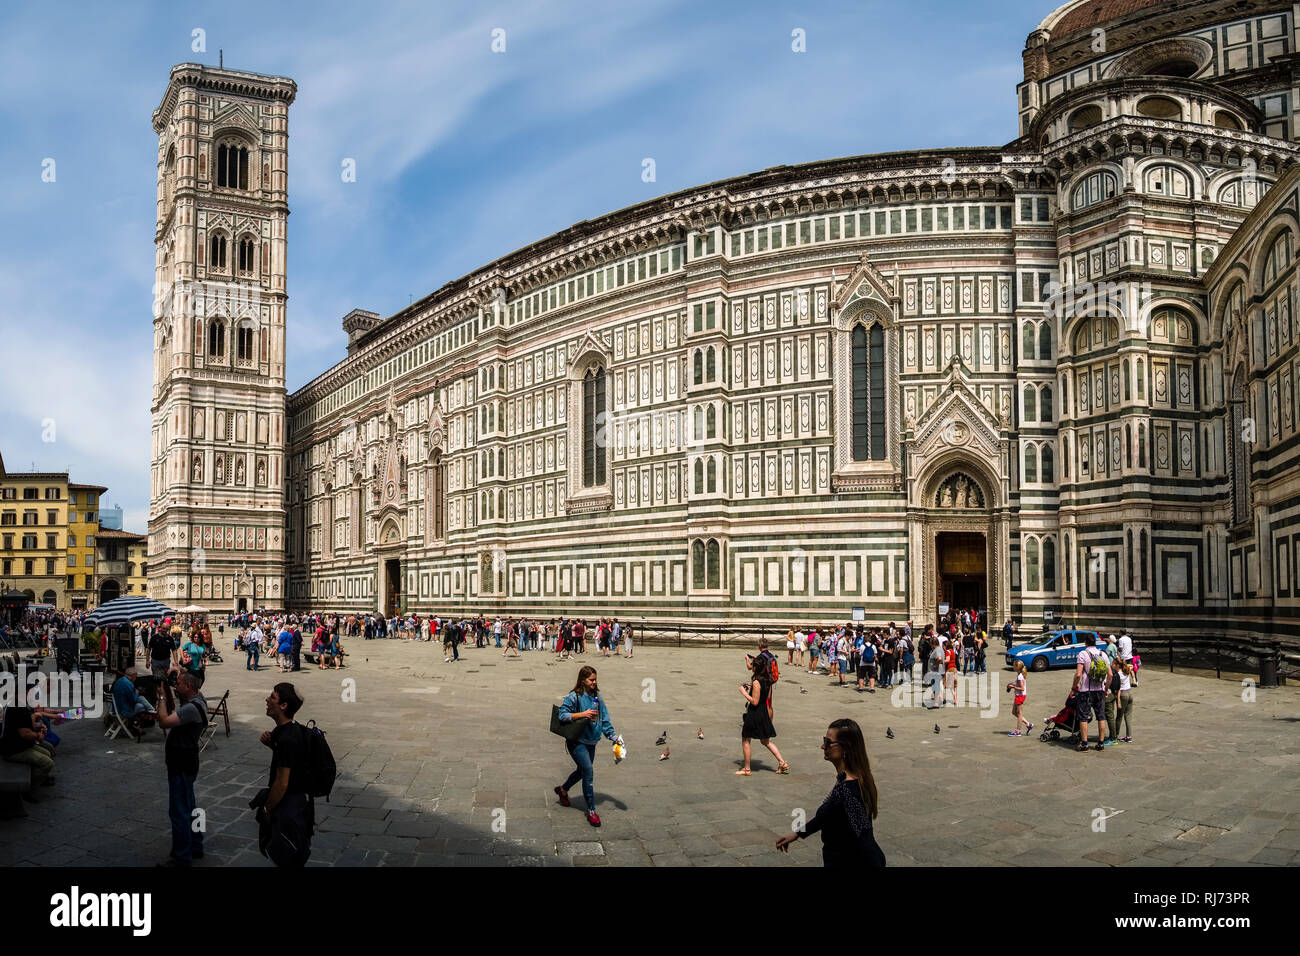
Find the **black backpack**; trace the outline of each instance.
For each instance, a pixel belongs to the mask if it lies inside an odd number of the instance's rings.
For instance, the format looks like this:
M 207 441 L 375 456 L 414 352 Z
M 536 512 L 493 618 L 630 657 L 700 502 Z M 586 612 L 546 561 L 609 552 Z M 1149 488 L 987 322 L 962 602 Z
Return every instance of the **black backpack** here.
M 317 727 L 313 719 L 305 725 L 299 725 L 303 732 L 307 763 L 306 771 L 308 795 L 314 798 L 323 797 L 328 801 L 337 776 L 337 765 L 327 742 L 325 733 Z

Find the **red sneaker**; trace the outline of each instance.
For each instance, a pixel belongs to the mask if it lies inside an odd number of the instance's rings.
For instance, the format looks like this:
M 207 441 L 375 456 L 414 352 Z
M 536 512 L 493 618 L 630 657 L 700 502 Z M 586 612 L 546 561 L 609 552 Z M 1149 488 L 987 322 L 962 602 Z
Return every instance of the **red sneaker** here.
M 566 791 L 558 785 L 554 790 L 558 797 L 561 805 L 565 807 L 572 806 Z
M 599 827 L 601 823 L 599 816 L 593 811 L 589 811 L 586 815 L 587 821 L 594 827 Z

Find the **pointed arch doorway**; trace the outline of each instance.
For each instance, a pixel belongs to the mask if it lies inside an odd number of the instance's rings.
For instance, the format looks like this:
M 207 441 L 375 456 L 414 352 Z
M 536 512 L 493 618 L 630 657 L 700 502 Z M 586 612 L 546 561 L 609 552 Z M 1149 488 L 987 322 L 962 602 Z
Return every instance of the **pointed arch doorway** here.
M 935 536 L 936 603 L 946 604 L 955 609 L 986 609 L 988 596 L 987 557 L 988 545 L 986 533 L 971 531 L 936 531 Z
M 911 533 L 913 546 L 921 558 L 912 607 L 914 620 L 930 623 L 938 621 L 942 608 L 986 611 L 990 624 L 1006 615 L 1004 584 L 998 557 L 1005 553 L 1006 519 L 999 506 L 998 485 L 985 466 L 952 455 L 929 470 L 917 484 L 918 499 Z
M 405 610 L 406 597 L 403 586 L 403 567 L 406 549 L 401 527 L 396 519 L 387 519 L 382 523 L 377 551 L 377 611 L 388 619 Z

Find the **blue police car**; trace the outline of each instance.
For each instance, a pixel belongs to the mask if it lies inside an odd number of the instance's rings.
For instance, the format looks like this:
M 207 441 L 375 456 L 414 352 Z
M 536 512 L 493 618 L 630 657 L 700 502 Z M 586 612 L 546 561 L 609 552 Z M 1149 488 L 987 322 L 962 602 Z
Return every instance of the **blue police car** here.
M 1045 634 L 1038 641 L 1012 646 L 1006 653 L 1006 664 L 1013 668 L 1015 660 L 1022 660 L 1028 670 L 1041 672 L 1050 668 L 1075 667 L 1078 654 L 1086 648 L 1085 635 L 1092 634 L 1095 643 L 1100 644 L 1099 635 L 1095 632 L 1082 630 L 1066 629 Z

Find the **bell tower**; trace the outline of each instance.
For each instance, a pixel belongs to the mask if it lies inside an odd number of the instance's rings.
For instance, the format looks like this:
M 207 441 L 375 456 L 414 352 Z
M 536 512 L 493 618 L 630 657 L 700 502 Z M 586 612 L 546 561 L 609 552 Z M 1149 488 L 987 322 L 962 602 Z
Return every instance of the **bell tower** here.
M 159 137 L 149 538 L 149 594 L 174 608 L 196 603 L 215 611 L 281 607 L 284 602 L 286 339 L 287 120 L 297 87 L 291 79 L 185 63 L 174 67 L 152 124 Z

